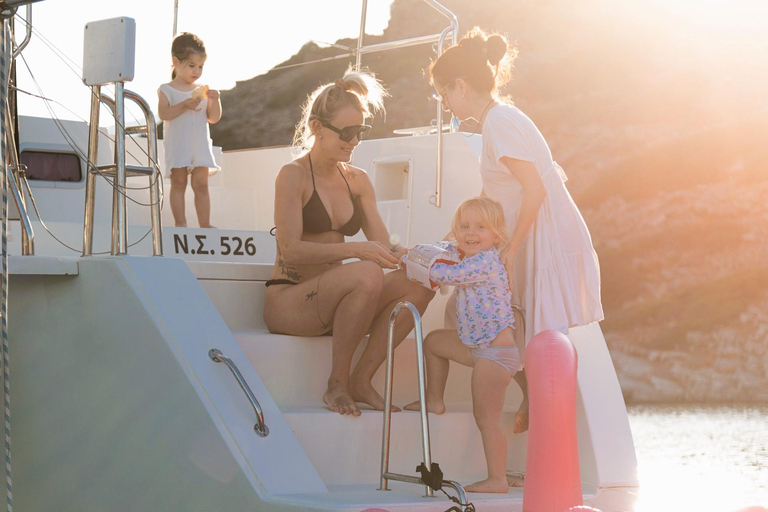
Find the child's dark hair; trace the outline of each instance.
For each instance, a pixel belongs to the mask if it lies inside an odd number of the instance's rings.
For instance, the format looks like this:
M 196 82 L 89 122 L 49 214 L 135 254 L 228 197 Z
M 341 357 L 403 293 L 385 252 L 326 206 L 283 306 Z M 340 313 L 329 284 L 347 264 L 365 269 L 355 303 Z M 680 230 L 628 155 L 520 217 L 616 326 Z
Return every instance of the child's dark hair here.
M 172 56 L 177 58 L 180 63 L 188 60 L 191 54 L 197 54 L 205 58 L 206 54 L 205 46 L 202 40 L 194 34 L 186 32 L 183 32 L 173 39 L 171 51 Z M 172 73 L 172 79 L 175 79 L 175 69 Z

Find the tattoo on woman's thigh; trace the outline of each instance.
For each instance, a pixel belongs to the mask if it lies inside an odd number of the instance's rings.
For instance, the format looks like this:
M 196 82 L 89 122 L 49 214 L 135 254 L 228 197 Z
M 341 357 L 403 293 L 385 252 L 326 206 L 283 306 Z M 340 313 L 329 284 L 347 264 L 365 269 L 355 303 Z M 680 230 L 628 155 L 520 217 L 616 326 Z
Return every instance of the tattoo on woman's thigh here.
M 325 331 L 329 326 L 332 321 L 324 322 L 320 314 L 320 307 L 318 295 L 319 291 L 319 279 L 318 281 L 316 289 L 305 295 L 305 301 L 315 301 L 316 307 L 317 315 L 322 327 Z

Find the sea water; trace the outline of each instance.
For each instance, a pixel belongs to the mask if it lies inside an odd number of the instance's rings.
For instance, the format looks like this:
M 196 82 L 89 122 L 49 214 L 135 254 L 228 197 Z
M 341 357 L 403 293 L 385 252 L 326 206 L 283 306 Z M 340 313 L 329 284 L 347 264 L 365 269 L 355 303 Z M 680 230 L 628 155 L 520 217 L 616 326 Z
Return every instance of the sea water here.
M 636 512 L 732 512 L 748 506 L 768 506 L 768 406 L 654 406 L 629 406 L 629 418 L 637 454 L 640 483 L 640 493 Z

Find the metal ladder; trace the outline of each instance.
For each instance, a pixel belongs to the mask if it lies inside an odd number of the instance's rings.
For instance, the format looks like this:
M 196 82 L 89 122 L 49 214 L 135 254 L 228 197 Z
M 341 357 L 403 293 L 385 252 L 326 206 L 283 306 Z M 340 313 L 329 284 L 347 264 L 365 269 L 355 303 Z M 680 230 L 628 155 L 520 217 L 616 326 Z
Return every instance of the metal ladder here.
M 386 366 L 384 422 L 382 445 L 382 458 L 379 490 L 389 490 L 388 481 L 393 480 L 421 485 L 425 485 L 425 497 L 434 497 L 434 490 L 427 485 L 419 477 L 394 473 L 389 472 L 389 458 L 392 399 L 392 390 L 394 363 L 394 334 L 397 314 L 404 309 L 409 309 L 413 316 L 416 339 L 420 407 L 424 464 L 428 470 L 432 466 L 427 406 L 426 408 L 426 371 L 423 346 L 423 340 L 420 314 L 413 304 L 403 300 L 395 306 L 389 317 Z M 467 503 L 466 495 L 462 486 L 456 482 L 448 480 L 443 480 L 443 484 L 455 489 L 459 497 L 462 506 Z
M 92 90 L 85 196 L 84 232 L 83 237 L 83 256 L 92 255 L 93 240 L 96 174 L 113 179 L 112 232 L 111 255 L 127 254 L 126 177 L 145 176 L 149 179 L 153 256 L 163 256 L 160 211 L 160 182 L 162 178 L 157 167 L 157 144 L 156 123 L 148 103 L 138 94 L 124 89 L 124 82 L 115 82 L 115 100 L 102 95 L 101 85 L 90 86 Z M 97 166 L 98 155 L 99 121 L 100 107 L 103 102 L 113 111 L 115 122 L 115 160 L 113 164 Z M 126 165 L 125 136 L 131 134 L 140 134 L 146 136 L 149 167 Z M 143 112 L 146 124 L 125 128 L 124 103 L 126 99 L 134 101 Z

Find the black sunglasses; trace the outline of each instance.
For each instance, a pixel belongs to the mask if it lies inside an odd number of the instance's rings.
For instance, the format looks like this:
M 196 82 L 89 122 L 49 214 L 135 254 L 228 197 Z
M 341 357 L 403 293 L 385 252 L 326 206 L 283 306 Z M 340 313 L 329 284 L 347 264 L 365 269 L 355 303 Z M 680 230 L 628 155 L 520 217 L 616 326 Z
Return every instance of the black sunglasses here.
M 357 136 L 358 140 L 362 141 L 371 129 L 371 126 L 367 125 L 354 125 L 345 127 L 341 129 L 335 127 L 327 123 L 321 123 L 323 127 L 325 127 L 337 133 L 341 141 L 349 142 Z

